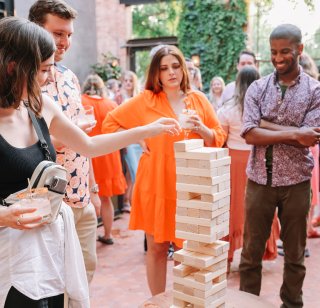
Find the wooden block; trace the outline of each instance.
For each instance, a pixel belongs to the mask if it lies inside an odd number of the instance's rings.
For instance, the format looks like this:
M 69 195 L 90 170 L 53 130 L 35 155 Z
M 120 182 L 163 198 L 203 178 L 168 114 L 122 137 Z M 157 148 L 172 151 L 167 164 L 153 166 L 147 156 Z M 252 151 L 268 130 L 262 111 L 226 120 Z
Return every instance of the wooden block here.
M 206 269 L 195 272 L 194 275 L 193 274 L 195 280 L 202 283 L 207 283 L 211 281 L 215 282 L 216 283 L 220 282 L 226 279 L 227 278 L 222 278 L 227 276 L 226 275 L 227 268 L 221 268 L 214 272 L 206 270 Z
M 173 283 L 173 289 L 181 292 L 183 291 L 183 287 L 185 287 L 181 284 L 175 283 Z
M 187 224 L 187 232 L 193 233 L 195 234 L 199 233 L 199 226 L 197 225 L 191 224 Z
M 179 192 L 189 192 L 201 194 L 208 194 L 212 195 L 216 193 L 218 193 L 218 185 L 210 186 L 193 184 L 177 183 L 176 184 L 176 190 Z
M 218 205 L 218 208 L 221 208 L 227 205 L 231 206 L 230 205 L 230 196 L 231 195 L 227 196 L 226 197 L 221 199 L 217 201 Z
M 189 303 L 182 300 L 178 299 L 174 297 L 173 298 L 173 305 L 169 308 L 185 308 L 187 305 Z
M 230 189 L 229 189 L 224 190 L 224 191 L 212 194 L 202 194 L 201 197 L 201 201 L 208 202 L 214 202 L 218 200 L 222 199 L 228 196 L 230 196 Z
M 176 209 L 176 215 L 183 216 L 187 216 L 188 214 L 188 208 L 182 207 L 177 206 Z
M 177 206 L 182 207 L 200 209 L 198 210 L 203 210 L 214 211 L 218 209 L 220 204 L 220 200 L 216 202 L 204 202 L 200 200 L 200 194 L 198 198 L 199 199 L 185 200 L 177 200 Z
M 207 235 L 211 235 L 213 231 L 212 232 L 212 227 L 206 226 L 198 226 L 198 233 L 201 234 Z
M 189 224 L 194 224 L 200 226 L 210 227 L 212 228 L 216 226 L 217 224 L 215 219 L 210 219 L 200 218 L 188 216 L 180 216 L 176 215 L 176 222 L 180 223 Z M 194 209 L 189 209 L 192 210 Z
M 190 200 L 195 199 L 199 200 L 200 199 L 200 195 L 199 193 L 185 192 L 177 192 L 177 199 L 180 200 Z
M 190 139 L 188 140 L 178 141 L 174 143 L 174 150 L 177 152 L 184 152 L 195 149 L 202 148 L 204 147 L 204 140 L 202 139 Z
M 198 209 L 188 208 L 184 208 L 187 209 L 187 216 L 192 217 L 199 218 L 200 210 Z
M 200 210 L 199 215 L 200 218 L 212 219 L 217 217 L 223 214 L 229 213 L 230 209 L 230 205 L 225 205 L 225 206 L 221 208 L 214 211 L 202 210 Z
M 186 223 L 184 223 L 176 222 L 175 229 L 176 227 L 176 230 L 187 232 L 188 232 L 188 227 Z M 175 216 L 178 217 L 180 216 Z
M 221 282 L 227 279 L 227 275 L 226 272 L 224 273 L 222 274 L 212 280 L 212 281 L 216 283 Z M 226 271 L 226 269 L 223 269 L 220 271 L 224 270 Z
M 223 285 L 224 281 L 221 285 L 217 284 L 215 288 L 219 287 L 221 289 L 210 295 L 206 297 L 193 296 L 185 294 L 182 292 L 174 290 L 173 293 L 174 298 L 177 298 L 186 302 L 191 303 L 194 305 L 200 305 L 200 307 L 217 307 L 225 302 L 225 290 L 223 289 L 227 288 Z M 195 289 L 194 292 L 196 293 L 200 293 L 202 292 Z M 203 293 L 207 293 L 209 292 L 205 292 Z
M 187 152 L 175 152 L 175 157 L 178 158 L 192 159 L 203 160 L 210 160 L 219 159 L 228 156 L 228 149 L 224 148 L 203 147 L 198 149 L 191 150 Z
M 187 160 L 185 159 L 176 159 L 176 167 L 187 167 Z
M 206 269 L 206 270 L 214 272 L 217 271 L 221 269 L 225 269 L 226 272 L 227 270 L 227 263 L 228 263 L 227 259 L 223 259 L 225 260 L 221 260 L 221 261 L 216 263 L 212 265 L 207 268 Z
M 212 185 L 213 180 L 211 176 L 199 176 L 189 175 L 177 174 L 176 178 L 176 182 L 178 183 L 191 184 L 201 185 L 205 185 L 209 186 Z M 218 174 L 218 169 L 216 169 L 215 173 Z M 215 176 L 213 173 L 212 176 Z
M 176 166 L 176 174 L 205 177 L 213 177 L 215 178 L 222 174 L 229 174 L 228 169 L 224 168 L 225 166 L 218 167 L 218 168 L 207 169 L 183 167 Z M 217 179 L 213 179 L 212 182 L 214 184 L 218 183 Z M 226 180 L 230 179 L 230 173 L 228 177 L 228 178 L 224 179 Z M 220 180 L 220 182 L 221 182 L 225 180 Z
M 206 291 L 210 290 L 212 286 L 212 282 L 211 281 L 207 283 L 201 283 L 195 280 L 192 274 L 184 277 L 181 277 L 173 276 L 173 282 L 176 283 L 180 284 L 187 287 L 200 290 L 202 291 Z
M 211 255 L 216 257 L 219 256 L 228 251 L 229 247 L 229 242 L 223 241 L 218 240 L 213 243 L 207 244 L 188 240 L 183 242 L 183 249 L 190 251 L 194 251 L 205 254 Z
M 208 298 L 209 298 L 215 295 L 215 294 L 219 294 L 220 291 L 226 289 L 227 285 L 227 281 L 225 280 L 219 283 L 213 283 L 210 289 L 205 291 L 204 291 L 197 289 L 194 290 L 194 293 L 196 297 L 205 299 Z
M 216 217 L 217 221 L 217 225 L 218 224 L 224 223 L 224 222 L 229 220 L 230 214 L 229 216 L 229 212 L 230 211 L 226 212 Z
M 185 286 L 184 285 L 182 293 L 183 292 L 185 294 L 189 295 L 194 296 L 194 288 L 189 287 Z
M 213 160 L 199 160 L 187 159 L 186 162 L 186 167 L 192 168 L 209 169 L 216 168 L 221 166 L 230 165 L 231 163 L 231 158 L 232 157 L 228 156 L 221 159 Z
M 194 233 L 177 230 L 175 232 L 176 237 L 179 238 L 189 240 L 197 241 L 205 243 L 211 243 L 222 238 L 223 237 L 229 234 L 229 224 L 227 223 L 222 223 L 224 224 L 217 225 L 210 235 L 196 234 Z
M 198 271 L 198 269 L 191 266 L 190 266 L 183 264 L 179 264 L 173 268 L 173 275 L 177 276 L 178 277 L 184 277 L 194 272 Z
M 174 254 L 174 260 L 178 261 L 179 262 L 183 262 L 184 265 L 186 265 L 200 269 L 206 269 L 211 266 L 223 260 L 227 260 L 227 252 L 220 255 L 216 257 L 211 255 L 206 255 L 198 252 L 188 251 L 184 249 L 183 249 L 176 251 Z M 211 279 L 209 280 L 211 280 L 218 276 L 216 276 Z

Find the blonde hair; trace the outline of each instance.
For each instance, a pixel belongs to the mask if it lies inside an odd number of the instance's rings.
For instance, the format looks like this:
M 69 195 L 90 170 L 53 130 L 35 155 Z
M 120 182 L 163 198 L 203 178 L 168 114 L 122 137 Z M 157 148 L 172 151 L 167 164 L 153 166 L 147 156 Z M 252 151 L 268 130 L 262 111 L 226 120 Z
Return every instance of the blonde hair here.
M 214 81 L 218 81 L 222 84 L 221 96 L 223 92 L 225 87 L 225 83 L 222 77 L 218 76 L 214 76 L 211 80 L 210 82 L 209 95 L 209 100 L 213 105 L 217 107 L 218 100 L 217 99 L 212 90 L 212 85 Z
M 97 95 L 101 97 L 106 98 L 107 96 L 106 89 L 103 80 L 96 74 L 92 74 L 88 76 L 87 77 L 83 85 L 83 90 L 81 91 L 85 94 L 90 95 Z
M 122 78 L 122 82 L 123 84 L 124 80 L 128 75 L 131 79 L 132 77 L 133 85 L 133 90 L 132 95 L 133 97 L 137 95 L 139 92 L 139 88 L 137 75 L 134 72 L 130 71 L 125 71 L 123 74 Z M 127 95 L 127 93 L 122 93 L 125 95 Z

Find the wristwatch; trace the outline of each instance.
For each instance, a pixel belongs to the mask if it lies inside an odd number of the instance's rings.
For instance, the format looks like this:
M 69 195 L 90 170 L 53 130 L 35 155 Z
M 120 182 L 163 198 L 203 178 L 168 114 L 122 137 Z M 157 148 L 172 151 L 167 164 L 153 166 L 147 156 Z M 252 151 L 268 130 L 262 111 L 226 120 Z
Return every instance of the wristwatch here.
M 98 184 L 94 184 L 90 189 L 90 193 L 95 193 L 95 194 L 99 192 L 99 188 Z

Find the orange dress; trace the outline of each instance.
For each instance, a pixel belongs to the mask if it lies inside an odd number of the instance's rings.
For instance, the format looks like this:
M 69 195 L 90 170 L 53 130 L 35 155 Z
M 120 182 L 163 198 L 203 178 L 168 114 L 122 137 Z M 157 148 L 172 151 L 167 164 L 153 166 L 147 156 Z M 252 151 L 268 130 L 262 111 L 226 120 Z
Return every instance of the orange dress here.
M 183 132 L 178 136 L 171 136 L 164 134 L 152 138 L 144 139 L 150 151 L 150 154 L 143 153 L 138 166 L 136 182 L 134 189 L 131 214 L 129 227 L 134 230 L 138 229 L 143 230 L 147 233 L 154 236 L 154 241 L 160 243 L 166 241 L 172 241 L 181 246 L 182 240 L 175 237 L 176 188 L 176 182 L 175 161 L 173 143 L 183 139 Z M 127 129 L 147 124 L 152 122 L 162 117 L 177 118 L 164 92 L 157 94 L 145 89 L 142 93 L 123 104 L 116 109 L 109 113 L 103 124 L 102 130 L 104 133 L 109 132 L 113 132 L 122 127 Z M 206 98 L 202 93 L 195 91 L 190 91 L 185 99 L 186 107 L 195 110 L 206 126 L 214 130 L 215 138 L 211 146 L 220 147 L 224 144 L 226 136 L 218 121 L 217 117 L 212 107 Z M 190 133 L 189 138 L 201 138 L 198 134 L 194 133 Z
M 94 171 L 95 180 L 99 187 L 99 196 L 112 196 L 122 194 L 125 192 L 127 186 L 125 178 L 123 174 L 121 161 L 120 157 L 120 153 L 121 152 L 117 151 L 112 153 L 94 158 L 92 159 L 92 163 Z M 96 126 L 93 129 L 89 134 L 91 136 L 102 134 L 102 130 L 101 130 L 103 121 L 108 113 L 117 107 L 116 103 L 106 98 L 91 97 L 85 94 L 82 97 L 82 103 L 84 106 L 87 105 L 93 106 L 95 118 L 97 122 Z

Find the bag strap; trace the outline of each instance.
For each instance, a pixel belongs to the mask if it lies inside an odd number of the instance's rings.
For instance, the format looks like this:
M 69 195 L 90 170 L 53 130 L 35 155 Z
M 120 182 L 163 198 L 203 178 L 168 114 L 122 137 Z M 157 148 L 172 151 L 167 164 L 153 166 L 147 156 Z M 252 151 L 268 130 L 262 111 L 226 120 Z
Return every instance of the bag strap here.
M 40 142 L 40 146 L 42 149 L 46 160 L 52 161 L 52 158 L 50 152 L 48 148 L 48 145 L 44 137 L 41 129 L 34 113 L 30 108 L 28 105 L 28 103 L 25 103 L 27 109 L 35 130 Z

